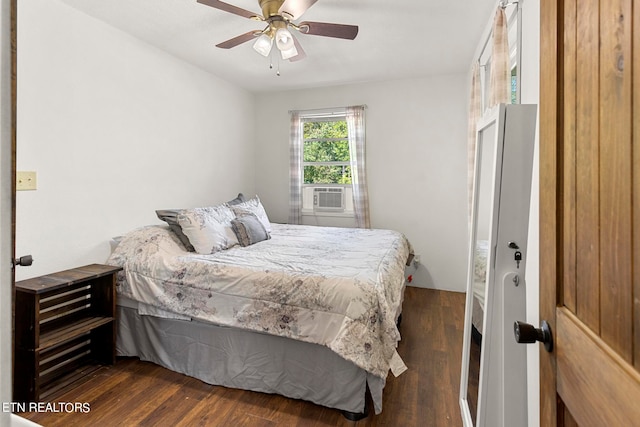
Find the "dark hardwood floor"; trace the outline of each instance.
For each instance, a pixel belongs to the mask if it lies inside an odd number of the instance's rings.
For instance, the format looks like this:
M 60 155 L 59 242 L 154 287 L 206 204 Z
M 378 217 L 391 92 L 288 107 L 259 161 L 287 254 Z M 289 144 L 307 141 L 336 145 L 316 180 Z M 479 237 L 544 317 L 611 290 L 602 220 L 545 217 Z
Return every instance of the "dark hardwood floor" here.
M 398 350 L 409 369 L 398 378 L 389 375 L 384 392 L 384 407 L 381 415 L 374 415 L 372 410 L 367 418 L 357 422 L 347 421 L 339 411 L 275 395 L 231 389 L 206 384 L 198 380 L 134 358 L 119 358 L 115 366 L 102 368 L 88 376 L 84 381 L 56 398 L 55 402 L 86 402 L 90 404 L 89 413 L 23 413 L 22 416 L 45 426 L 291 426 L 461 426 L 461 420 L 458 402 L 464 313 L 464 294 L 417 288 L 407 288 L 401 328 L 402 338 Z

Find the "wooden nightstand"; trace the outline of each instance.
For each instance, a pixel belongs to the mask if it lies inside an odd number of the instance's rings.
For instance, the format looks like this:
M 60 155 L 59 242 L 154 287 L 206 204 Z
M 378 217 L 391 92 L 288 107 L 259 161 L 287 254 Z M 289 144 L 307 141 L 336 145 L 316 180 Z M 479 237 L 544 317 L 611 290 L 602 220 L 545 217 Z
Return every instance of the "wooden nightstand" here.
M 16 283 L 15 324 L 14 401 L 34 401 L 43 400 L 102 365 L 111 365 L 115 363 L 115 288 L 116 274 L 122 268 L 105 265 L 94 264 L 22 281 Z

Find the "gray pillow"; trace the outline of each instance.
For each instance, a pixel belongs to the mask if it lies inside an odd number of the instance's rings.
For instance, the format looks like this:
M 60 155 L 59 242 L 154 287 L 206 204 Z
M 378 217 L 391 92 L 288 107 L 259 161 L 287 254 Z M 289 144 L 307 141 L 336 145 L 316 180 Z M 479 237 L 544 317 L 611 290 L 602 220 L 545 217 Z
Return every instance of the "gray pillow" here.
M 230 205 L 237 205 L 246 201 L 246 197 L 242 194 L 244 193 L 238 193 L 238 196 L 232 200 L 228 201 L 227 204 Z
M 167 209 L 165 210 L 156 210 L 156 213 L 159 219 L 167 223 L 172 231 L 174 232 L 185 247 L 189 252 L 195 252 L 194 248 L 187 237 L 183 232 L 177 220 L 177 215 L 183 210 L 179 209 Z
M 270 234 L 266 230 L 262 223 L 255 214 L 250 213 L 239 217 L 231 221 L 232 228 L 241 246 L 245 247 L 271 238 Z
M 167 223 L 172 231 L 174 232 L 189 252 L 195 252 L 195 249 L 187 237 L 183 232 L 177 220 L 177 215 L 185 209 L 166 209 L 164 210 L 156 210 L 156 213 L 159 219 Z M 227 202 L 228 205 L 239 205 L 247 200 L 243 193 L 238 193 L 237 197 Z

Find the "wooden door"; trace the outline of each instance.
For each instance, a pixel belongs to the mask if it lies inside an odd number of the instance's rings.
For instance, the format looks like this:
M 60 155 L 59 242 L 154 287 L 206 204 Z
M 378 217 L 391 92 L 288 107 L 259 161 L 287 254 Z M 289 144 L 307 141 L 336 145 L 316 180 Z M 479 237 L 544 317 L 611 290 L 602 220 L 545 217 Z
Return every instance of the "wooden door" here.
M 552 353 L 546 353 L 541 345 L 541 425 L 620 426 L 640 425 L 640 243 L 640 3 L 629 0 L 541 0 L 541 74 L 540 139 L 541 155 L 540 210 L 540 318 L 550 322 L 556 345 Z

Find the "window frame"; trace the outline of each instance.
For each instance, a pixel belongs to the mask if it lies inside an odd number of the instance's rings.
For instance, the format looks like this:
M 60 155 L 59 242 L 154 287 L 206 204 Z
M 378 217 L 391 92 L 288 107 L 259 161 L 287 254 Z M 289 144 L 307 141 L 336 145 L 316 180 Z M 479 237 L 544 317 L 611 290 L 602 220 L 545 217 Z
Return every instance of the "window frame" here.
M 348 129 L 344 138 L 310 138 L 308 139 L 304 137 L 304 124 L 311 122 L 346 122 L 346 110 L 338 110 L 334 109 L 329 112 L 316 112 L 307 114 L 301 113 L 300 118 L 302 128 L 301 131 L 301 171 L 302 181 L 301 185 L 302 189 L 302 207 L 301 212 L 302 216 L 315 216 L 340 217 L 353 218 L 355 215 L 355 211 L 352 206 L 348 208 L 349 203 L 345 203 L 345 210 L 341 212 L 318 211 L 304 208 L 304 189 L 313 188 L 323 188 L 327 187 L 331 188 L 340 187 L 344 188 L 346 192 L 350 189 L 353 191 L 353 182 L 344 184 L 338 183 L 304 183 L 304 172 L 305 166 L 335 166 L 352 167 L 351 150 L 349 153 L 349 161 L 304 162 L 305 143 L 315 141 L 344 141 L 349 144 Z M 346 193 L 346 197 L 350 193 Z

